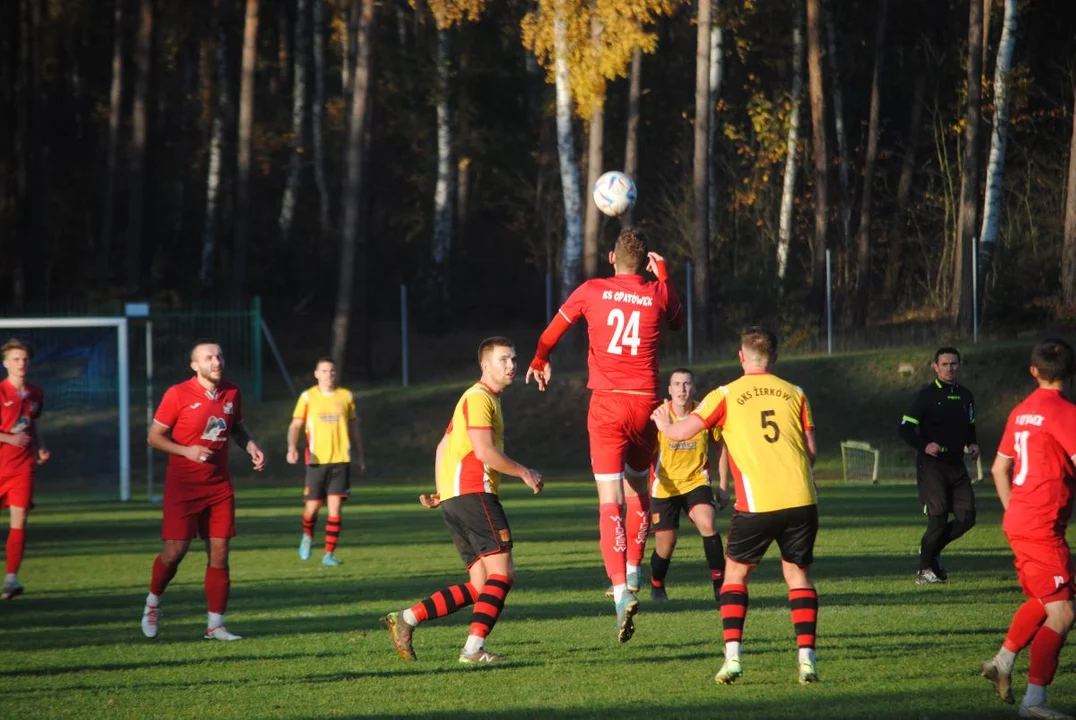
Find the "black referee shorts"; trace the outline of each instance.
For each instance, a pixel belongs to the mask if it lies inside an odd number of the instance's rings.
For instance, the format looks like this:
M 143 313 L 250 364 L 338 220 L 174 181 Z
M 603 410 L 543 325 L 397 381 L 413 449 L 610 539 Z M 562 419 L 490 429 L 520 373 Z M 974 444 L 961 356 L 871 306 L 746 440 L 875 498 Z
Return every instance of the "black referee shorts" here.
M 974 493 L 969 474 L 963 461 L 955 462 L 942 461 L 929 455 L 920 454 L 917 461 L 917 485 L 919 500 L 925 514 L 930 515 L 946 516 L 950 513 L 971 512 L 975 509 Z

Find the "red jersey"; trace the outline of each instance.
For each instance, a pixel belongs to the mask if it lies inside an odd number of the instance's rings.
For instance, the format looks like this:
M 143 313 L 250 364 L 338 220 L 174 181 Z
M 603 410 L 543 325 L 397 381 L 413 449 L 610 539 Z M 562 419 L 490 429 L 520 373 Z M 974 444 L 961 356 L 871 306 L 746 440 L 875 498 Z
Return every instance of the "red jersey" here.
M 683 310 L 676 292 L 667 281 L 644 281 L 640 275 L 616 275 L 612 277 L 590 279 L 575 290 L 558 312 L 569 323 L 573 323 L 582 316 L 586 318 L 589 338 L 588 364 L 589 378 L 587 387 L 595 391 L 624 390 L 658 392 L 658 354 L 663 318 L 674 330 L 683 325 Z
M 166 478 L 184 482 L 211 483 L 230 480 L 228 469 L 228 452 L 230 431 L 242 420 L 241 400 L 238 386 L 228 381 L 222 381 L 215 391 L 205 389 L 194 376 L 190 380 L 172 386 L 166 391 L 154 416 L 154 422 L 171 429 L 172 441 L 185 446 L 200 445 L 215 451 L 208 463 L 198 463 L 178 455 L 169 455 L 168 473 Z
M 12 434 L 25 433 L 36 439 L 36 421 L 43 411 L 44 393 L 42 389 L 27 383 L 22 390 L 16 389 L 8 377 L 0 382 L 0 432 Z M 36 454 L 36 443 L 32 442 L 23 448 L 0 442 L 0 476 L 25 472 L 33 468 Z
M 1072 511 L 1073 491 L 1076 485 L 1076 406 L 1063 397 L 1060 391 L 1038 388 L 1013 410 L 1009 417 L 997 454 L 1014 460 L 1011 498 L 1003 519 L 1003 529 L 1008 537 L 1024 537 L 1063 536 Z

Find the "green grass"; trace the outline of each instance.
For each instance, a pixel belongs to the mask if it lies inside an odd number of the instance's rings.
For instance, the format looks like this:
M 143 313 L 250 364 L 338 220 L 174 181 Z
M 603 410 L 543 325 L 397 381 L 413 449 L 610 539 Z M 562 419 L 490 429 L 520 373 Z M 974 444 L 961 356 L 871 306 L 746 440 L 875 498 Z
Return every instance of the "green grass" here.
M 298 561 L 299 487 L 252 487 L 238 483 L 239 530 L 232 556 L 233 589 L 227 625 L 247 639 L 232 644 L 203 642 L 202 559 L 190 555 L 165 597 L 161 634 L 154 642 L 141 637 L 139 620 L 159 525 L 159 507 L 134 503 L 125 506 L 43 493 L 32 520 L 29 550 L 21 575 L 27 595 L 0 606 L 0 713 L 3 717 L 214 718 L 440 717 L 444 718 L 589 717 L 662 718 L 998 718 L 1015 716 L 977 675 L 980 662 L 994 653 L 1020 600 L 992 493 L 980 488 L 980 525 L 945 554 L 951 580 L 945 587 L 915 587 L 916 549 L 922 526 L 912 486 L 823 486 L 815 574 L 820 594 L 819 686 L 801 687 L 795 681 L 795 647 L 775 549 L 771 551 L 753 578 L 744 649 L 745 677 L 733 687 L 718 687 L 712 679 L 720 664 L 721 622 L 708 585 L 700 541 L 687 525 L 669 575 L 670 604 L 655 607 L 644 597 L 636 637 L 626 645 L 617 644 L 597 543 L 593 483 L 552 480 L 537 499 L 511 480 L 504 497 L 516 540 L 516 583 L 489 647 L 512 658 L 504 667 L 468 668 L 455 663 L 470 621 L 467 612 L 420 627 L 416 635 L 417 663 L 400 660 L 377 618 L 464 577 L 439 513 L 421 509 L 414 497 L 427 486 L 360 483 L 345 512 L 339 569 Z M 1076 706 L 1076 687 L 1067 650 L 1050 699 L 1062 708 Z M 1017 663 L 1017 692 L 1026 682 L 1026 652 Z M 723 534 L 728 512 L 718 516 Z

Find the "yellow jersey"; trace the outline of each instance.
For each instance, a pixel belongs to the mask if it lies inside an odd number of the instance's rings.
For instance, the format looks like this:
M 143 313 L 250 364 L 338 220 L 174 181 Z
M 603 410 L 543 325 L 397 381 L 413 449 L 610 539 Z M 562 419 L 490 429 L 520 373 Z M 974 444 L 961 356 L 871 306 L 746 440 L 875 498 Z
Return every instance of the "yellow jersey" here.
M 458 402 L 447 430 L 448 441 L 438 469 L 438 492 L 442 501 L 465 494 L 478 493 L 498 494 L 500 473 L 484 464 L 475 456 L 474 449 L 467 431 L 471 429 L 491 429 L 493 434 L 493 444 L 502 452 L 504 447 L 504 424 L 499 393 L 479 381 L 465 391 Z
M 816 504 L 813 476 L 804 433 L 814 427 L 808 400 L 801 389 L 770 373 L 755 373 L 746 375 L 709 393 L 692 413 L 702 419 L 707 428 L 720 427 L 728 450 L 730 471 L 735 482 L 736 498 L 735 509 L 742 512 L 767 512 Z
M 650 493 L 652 498 L 666 498 L 684 495 L 701 486 L 710 484 L 708 457 L 710 430 L 704 429 L 690 439 L 681 441 L 673 441 L 662 433 L 658 433 L 658 452 L 651 470 L 651 482 Z M 671 401 L 666 401 L 673 423 L 681 419 L 675 414 Z M 715 442 L 721 440 L 721 429 L 714 427 L 712 433 Z M 698 403 L 692 402 L 692 411 Z
M 292 418 L 303 420 L 307 445 L 305 453 L 306 463 L 312 465 L 350 462 L 350 438 L 348 430 L 349 423 L 356 419 L 355 405 L 352 393 L 346 389 L 338 387 L 328 394 L 324 393 L 316 385 L 300 394 Z

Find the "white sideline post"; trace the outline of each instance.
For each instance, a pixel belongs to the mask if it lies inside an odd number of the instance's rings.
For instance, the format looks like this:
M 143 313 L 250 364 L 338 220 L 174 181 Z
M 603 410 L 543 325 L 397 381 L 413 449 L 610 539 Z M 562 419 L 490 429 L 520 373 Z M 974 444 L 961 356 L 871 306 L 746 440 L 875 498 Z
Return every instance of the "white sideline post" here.
M 146 412 L 147 432 L 152 427 L 154 410 L 153 397 L 153 329 L 149 303 L 145 302 L 125 303 L 125 316 L 129 318 L 145 318 L 145 325 L 146 397 Z M 147 501 L 154 502 L 153 487 L 154 483 L 153 474 L 153 448 L 146 444 L 146 483 Z
M 93 317 L 52 318 L 7 318 L 0 320 L 0 327 L 16 329 L 66 328 L 87 327 L 115 327 L 117 331 L 118 370 L 119 378 L 119 438 L 120 500 L 125 502 L 130 500 L 130 395 L 129 391 L 130 375 L 128 352 L 128 322 L 126 317 L 97 316 Z

